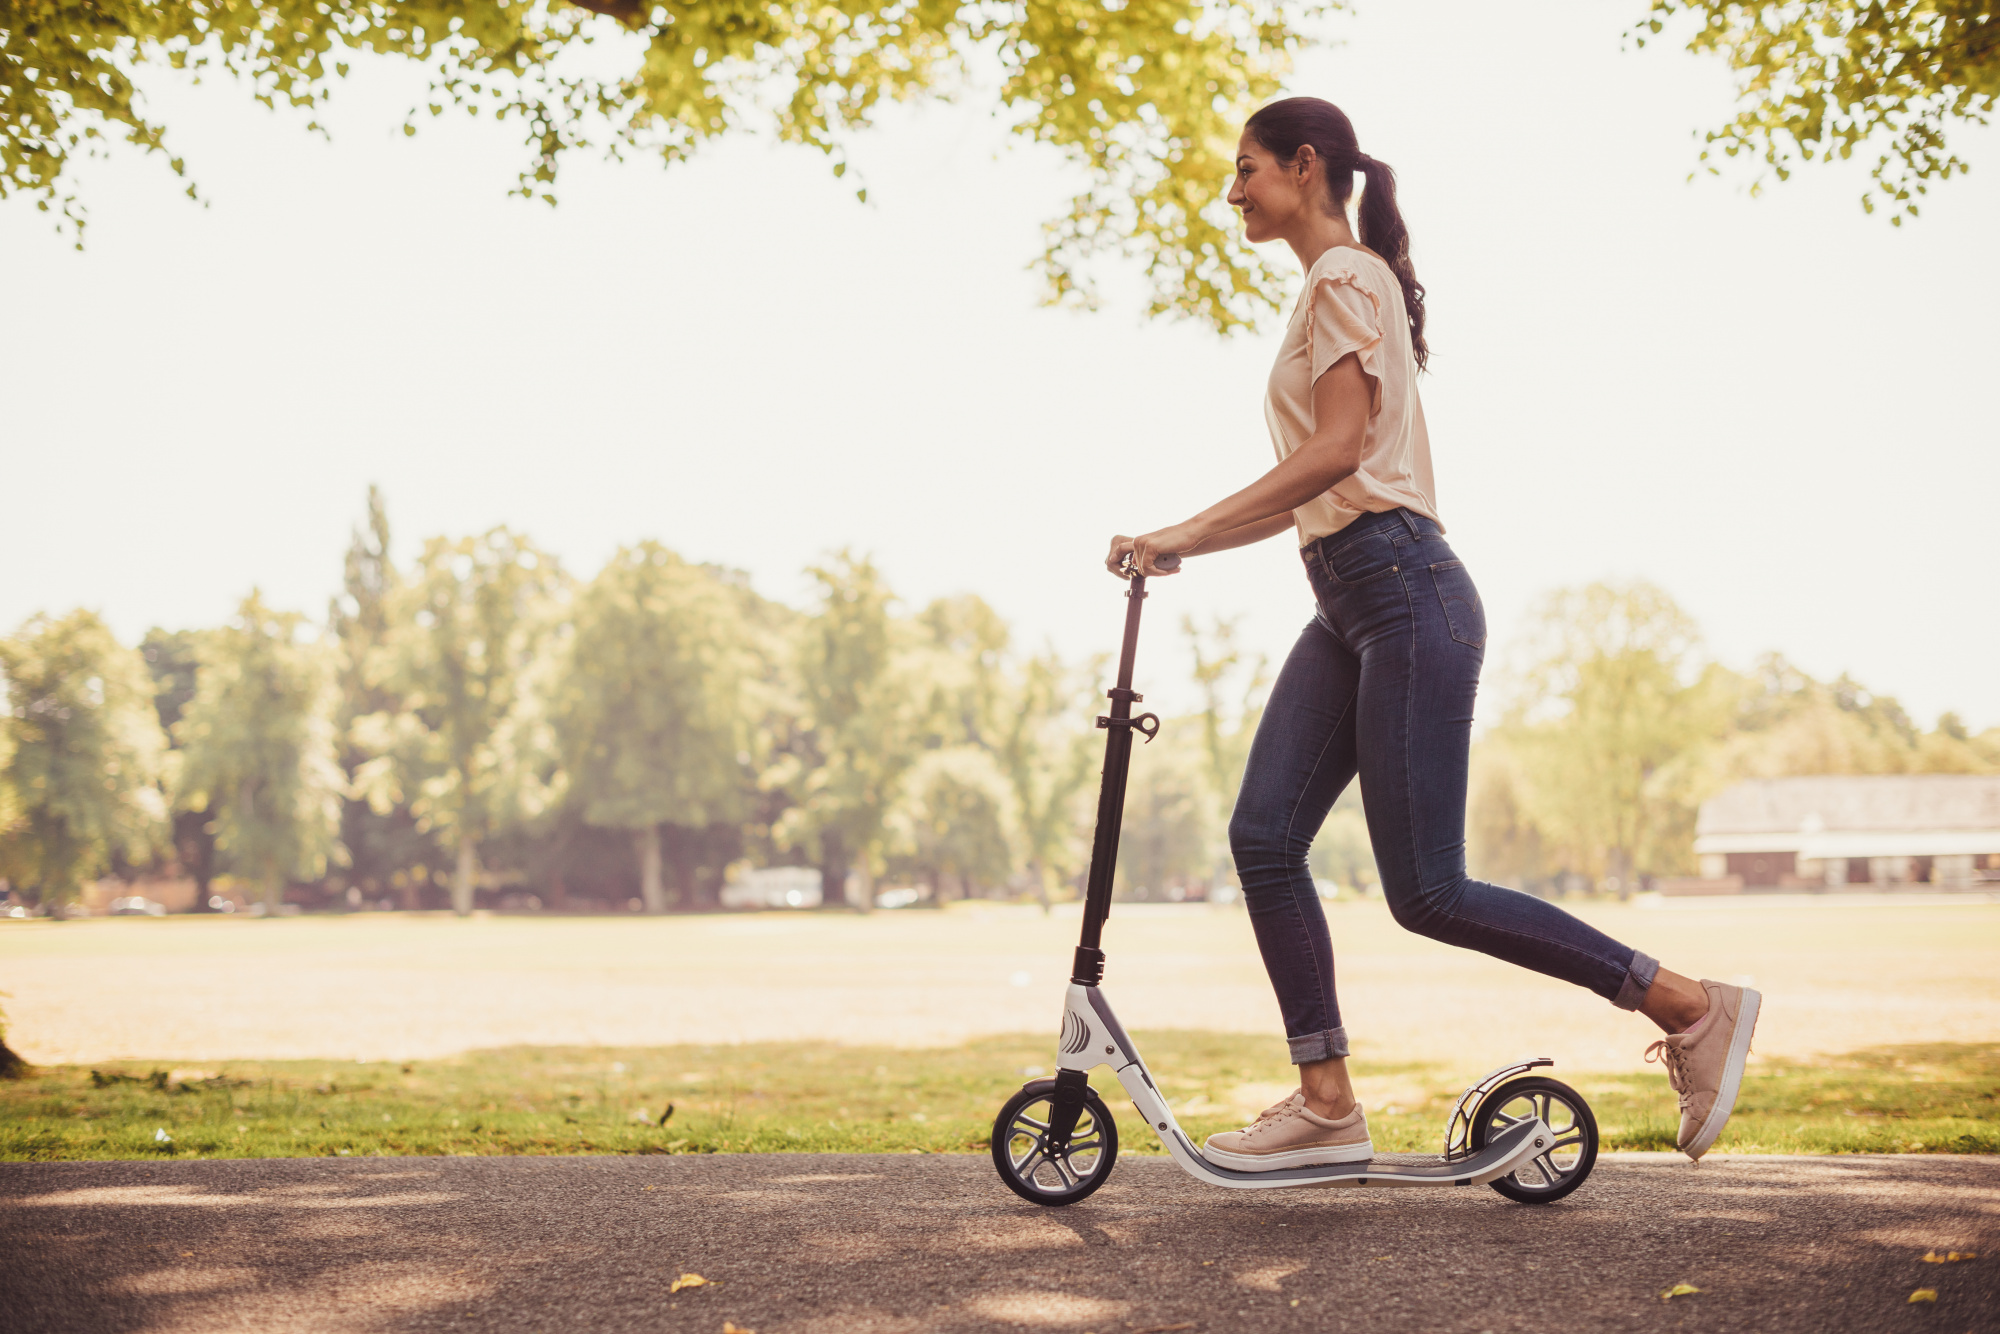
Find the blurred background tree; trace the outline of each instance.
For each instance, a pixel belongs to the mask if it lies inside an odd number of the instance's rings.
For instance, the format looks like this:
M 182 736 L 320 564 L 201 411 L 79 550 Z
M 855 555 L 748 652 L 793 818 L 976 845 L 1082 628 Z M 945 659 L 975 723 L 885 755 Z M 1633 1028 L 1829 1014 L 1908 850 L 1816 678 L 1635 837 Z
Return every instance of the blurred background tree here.
M 1985 123 L 2000 92 L 2000 29 L 1990 0 L 1654 0 L 1638 44 L 1684 17 L 1695 25 L 1687 46 L 1694 52 L 1721 55 L 1736 73 L 1743 108 L 1734 120 L 1707 135 L 1702 159 L 1714 171 L 1714 155 L 1758 157 L 1780 181 L 1788 177 L 1794 161 L 1845 160 L 1872 141 L 1887 140 L 1871 171 L 1874 186 L 1862 196 L 1865 209 L 1887 202 L 1893 224 L 1915 215 L 1930 184 L 1969 170 L 1946 146 L 1948 129 Z
M 903 788 L 890 819 L 888 833 L 901 870 L 927 883 L 933 902 L 944 903 L 954 895 L 968 897 L 1005 884 L 1016 867 L 1016 823 L 1011 786 L 991 752 L 979 746 L 961 745 L 924 751 L 903 777 Z
M 48 910 L 70 902 L 118 856 L 142 861 L 164 831 L 165 804 L 160 785 L 165 744 L 154 708 L 152 683 L 139 652 L 121 645 L 96 614 L 79 609 L 59 619 L 38 614 L 0 642 L 0 681 L 4 681 L 7 707 L 0 728 L 0 873 L 27 903 Z
M 629 831 L 634 841 L 646 910 L 658 914 L 668 907 L 662 871 L 662 825 L 673 825 L 691 833 L 742 824 L 754 780 L 752 721 L 746 686 L 761 677 L 752 632 L 726 582 L 747 593 L 747 580 L 730 572 L 688 564 L 655 542 L 621 549 L 578 598 L 554 724 L 571 796 L 587 824 Z M 693 907 L 695 886 L 685 879 L 676 885 L 682 904 Z
M 338 697 L 335 724 L 340 764 L 347 783 L 341 814 L 341 841 L 347 852 L 347 877 L 370 901 L 393 891 L 405 909 L 421 908 L 430 868 L 443 862 L 434 839 L 422 827 L 405 793 L 382 801 L 380 811 L 369 799 L 364 768 L 376 757 L 367 742 L 371 718 L 399 716 L 405 703 L 388 684 L 394 673 L 395 600 L 402 581 L 390 555 L 391 532 L 384 499 L 378 487 L 369 487 L 365 521 L 354 529 L 344 563 L 342 592 L 328 603 L 327 629 L 336 648 Z
M 357 722 L 359 740 L 375 755 L 357 771 L 356 781 L 379 813 L 406 801 L 423 831 L 433 831 L 454 851 L 451 908 L 462 916 L 473 910 L 480 841 L 521 816 L 522 771 L 538 759 L 507 744 L 522 735 L 507 726 L 522 703 L 522 684 L 545 636 L 558 624 L 569 583 L 556 562 L 504 526 L 477 537 L 429 540 L 407 580 L 391 597 L 393 630 L 380 680 L 397 706 Z
M 1050 226 L 1041 265 L 1052 299 L 1093 299 L 1081 264 L 1106 249 L 1142 257 L 1152 282 L 1152 311 L 1195 317 L 1227 331 L 1278 305 L 1278 275 L 1242 242 L 1224 198 L 1243 116 L 1277 91 L 1307 16 L 1338 6 L 1338 0 L 1289 6 L 1269 0 L 1150 0 L 991 4 L 963 0 L 775 6 L 732 0 L 706 5 L 609 0 L 523 5 L 491 0 L 446 4 L 431 0 L 166 0 L 0 0 L 0 195 L 25 194 L 78 230 L 84 218 L 65 179 L 75 152 L 90 139 L 117 138 L 148 151 L 167 152 L 167 128 L 140 112 L 141 84 L 158 67 L 235 75 L 266 105 L 316 109 L 357 56 L 402 57 L 434 70 L 427 109 L 509 119 L 522 129 L 529 158 L 515 193 L 552 201 L 560 161 L 571 151 L 640 152 L 674 163 L 720 135 L 757 129 L 827 154 L 837 175 L 846 173 L 845 143 L 883 104 L 994 87 L 996 107 L 1024 140 L 1051 145 L 1085 170 L 1089 185 Z M 585 43 L 596 44 L 593 60 L 574 58 Z
M 88 613 L 36 618 L 4 642 L 8 713 L 0 722 L 0 870 L 23 901 L 57 904 L 90 878 L 182 872 L 198 883 L 223 868 L 327 907 L 399 890 L 406 908 L 443 877 L 440 837 L 461 854 L 453 906 L 692 909 L 714 906 L 730 866 L 817 862 L 829 904 L 844 904 L 849 870 L 931 894 L 1049 898 L 1077 880 L 1088 844 L 1103 734 L 1092 728 L 1107 664 L 1015 653 L 1006 621 L 976 595 L 943 597 L 908 615 L 867 558 L 841 552 L 811 572 L 818 596 L 806 612 L 758 596 L 745 573 L 691 564 L 655 542 L 622 549 L 574 599 L 557 562 L 506 529 L 475 539 L 434 539 L 406 572 L 391 563 L 385 507 L 372 494 L 322 643 L 302 642 L 303 620 L 250 598 L 228 628 L 149 632 L 134 654 Z M 2000 773 L 2000 727 L 1975 736 L 1950 713 L 1925 731 L 1895 701 L 1845 677 L 1823 683 L 1775 654 L 1741 674 L 1705 659 L 1692 620 L 1660 590 L 1641 584 L 1560 590 L 1541 606 L 1500 686 L 1505 710 L 1474 744 L 1467 838 L 1473 873 L 1542 893 L 1632 890 L 1687 869 L 1700 801 L 1742 778 L 1824 773 Z M 1194 900 L 1233 882 L 1225 829 L 1266 688 L 1262 663 L 1238 653 L 1230 624 L 1184 624 L 1194 707 L 1136 753 L 1117 883 L 1122 897 Z M 1367 896 L 1378 886 L 1359 785 L 1349 785 L 1316 837 L 1309 861 L 1315 878 Z M 172 843 L 163 838 L 161 787 L 173 798 Z
M 154 710 L 172 751 L 182 749 L 174 729 L 195 697 L 198 685 L 202 631 L 183 630 L 170 632 L 156 627 L 141 641 L 140 652 L 152 677 Z M 195 882 L 196 889 L 193 911 L 206 911 L 215 872 L 215 811 L 204 801 L 195 806 L 179 800 L 170 809 L 170 841 L 173 861 L 180 871 Z
M 215 848 L 230 871 L 258 885 L 267 908 L 276 909 L 290 879 L 317 880 L 341 850 L 338 838 L 343 780 L 335 756 L 333 656 L 327 645 L 301 641 L 303 616 L 270 610 L 253 590 L 231 623 L 200 636 L 197 688 L 175 727 L 183 762 L 175 793 L 181 809 L 212 812 Z
M 1505 775 L 1519 784 L 1514 801 L 1533 824 L 1539 849 L 1567 869 L 1622 894 L 1636 889 L 1638 868 L 1672 872 L 1691 855 L 1694 808 L 1706 793 L 1706 748 L 1721 739 L 1730 717 L 1730 685 L 1723 673 L 1703 669 L 1694 659 L 1699 637 L 1694 624 L 1664 591 L 1643 582 L 1620 587 L 1597 584 L 1559 592 L 1542 603 L 1531 636 L 1530 659 L 1508 719 L 1489 733 L 1486 743 L 1509 752 L 1513 765 L 1488 768 L 1489 780 Z
M 779 774 L 793 802 L 784 819 L 783 837 L 813 853 L 822 871 L 826 904 L 841 904 L 849 870 L 860 872 L 862 910 L 872 907 L 872 879 L 888 818 L 906 772 L 919 754 L 924 724 L 910 679 L 900 670 L 891 607 L 894 597 L 869 559 L 844 551 L 826 564 L 807 570 L 819 586 L 818 608 L 801 626 L 795 678 L 803 708 L 803 743 Z
M 1051 884 L 1079 873 L 1084 855 L 1082 828 L 1092 816 L 1081 808 L 1081 801 L 1098 772 L 1102 746 L 1089 728 L 1088 706 L 1099 693 L 1095 679 L 1102 672 L 1102 659 L 1084 672 L 1068 670 L 1054 651 L 1045 651 L 1022 662 L 1009 686 L 993 751 L 1010 787 L 1020 846 L 1035 895 L 1045 910 L 1049 907 Z

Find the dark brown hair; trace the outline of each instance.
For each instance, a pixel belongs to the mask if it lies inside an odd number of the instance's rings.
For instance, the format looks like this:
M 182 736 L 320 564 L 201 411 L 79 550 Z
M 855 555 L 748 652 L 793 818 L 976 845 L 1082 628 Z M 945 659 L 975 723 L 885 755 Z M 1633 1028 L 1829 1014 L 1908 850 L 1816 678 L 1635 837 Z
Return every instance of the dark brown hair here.
M 1389 264 L 1402 289 L 1408 315 L 1414 358 L 1419 368 L 1427 366 L 1428 350 L 1423 331 L 1425 287 L 1418 281 L 1409 254 L 1409 235 L 1395 199 L 1395 174 L 1389 166 L 1360 151 L 1354 130 L 1346 114 L 1328 101 L 1311 97 L 1292 97 L 1268 104 L 1250 116 L 1245 128 L 1268 151 L 1287 165 L 1295 161 L 1301 148 L 1310 143 L 1322 165 L 1333 203 L 1344 214 L 1352 189 L 1352 176 L 1359 170 L 1366 179 L 1359 211 L 1360 240 Z

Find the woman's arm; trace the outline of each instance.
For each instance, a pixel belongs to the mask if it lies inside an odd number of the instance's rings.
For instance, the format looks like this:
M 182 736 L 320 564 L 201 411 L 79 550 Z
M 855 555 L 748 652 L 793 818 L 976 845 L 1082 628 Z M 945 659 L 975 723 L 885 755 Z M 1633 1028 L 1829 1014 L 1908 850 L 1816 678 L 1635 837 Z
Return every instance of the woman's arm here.
M 1178 553 L 1182 555 L 1208 554 L 1253 544 L 1294 529 L 1293 515 L 1288 511 L 1254 523 L 1246 524 L 1213 535 Z M 1124 564 L 1136 541 L 1132 536 L 1120 535 L 1113 538 L 1106 562 L 1106 568 L 1122 577 L 1128 573 Z
M 1355 354 L 1348 354 L 1322 374 L 1313 387 L 1315 432 L 1304 444 L 1251 485 L 1180 524 L 1134 538 L 1115 538 L 1107 565 L 1116 573 L 1125 554 L 1132 553 L 1137 570 L 1150 576 L 1168 574 L 1153 564 L 1157 556 L 1169 553 L 1200 554 L 1239 546 L 1274 535 L 1290 522 L 1290 511 L 1357 472 L 1374 388 Z

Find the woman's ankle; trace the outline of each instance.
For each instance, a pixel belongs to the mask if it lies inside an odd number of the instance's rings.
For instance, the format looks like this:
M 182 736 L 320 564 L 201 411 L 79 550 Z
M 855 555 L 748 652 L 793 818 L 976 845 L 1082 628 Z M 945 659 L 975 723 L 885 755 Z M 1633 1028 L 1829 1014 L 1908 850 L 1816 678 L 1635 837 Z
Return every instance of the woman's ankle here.
M 1698 981 L 1661 968 L 1640 1007 L 1641 1011 L 1668 1035 L 1685 1033 L 1707 1016 L 1710 999 L 1706 990 Z
M 1307 1110 L 1322 1118 L 1338 1120 L 1350 1114 L 1356 1102 L 1346 1068 L 1346 1058 L 1342 1057 L 1301 1064 L 1298 1068 Z
M 1343 1099 L 1315 1099 L 1309 1092 L 1306 1097 L 1306 1109 L 1314 1115 L 1323 1119 L 1335 1121 L 1343 1120 L 1352 1114 L 1358 1104 L 1358 1100 L 1350 1093 Z

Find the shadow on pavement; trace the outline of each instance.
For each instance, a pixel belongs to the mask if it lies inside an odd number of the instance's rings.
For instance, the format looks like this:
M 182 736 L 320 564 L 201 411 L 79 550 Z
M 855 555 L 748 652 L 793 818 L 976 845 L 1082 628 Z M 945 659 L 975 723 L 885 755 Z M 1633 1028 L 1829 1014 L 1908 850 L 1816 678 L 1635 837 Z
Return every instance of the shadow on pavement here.
M 983 1156 L 722 1155 L 702 1157 L 289 1160 L 0 1164 L 0 1306 L 8 1331 L 676 1331 L 911 1331 L 1061 1330 L 1113 1334 L 1228 1331 L 1791 1330 L 2000 1329 L 2000 1157 L 1713 1158 L 1696 1168 L 1670 1155 L 1609 1155 L 1577 1195 L 1548 1208 L 1511 1204 L 1489 1190 L 1225 1192 L 1195 1185 L 1164 1159 L 1128 1159 L 1098 1196 L 1066 1210 L 1039 1210 L 1006 1192 Z M 1954 1250 L 1979 1258 L 1935 1265 L 1920 1257 Z M 1659 1293 L 1683 1282 L 1701 1291 L 1663 1302 Z M 709 1280 L 672 1291 L 683 1273 Z

